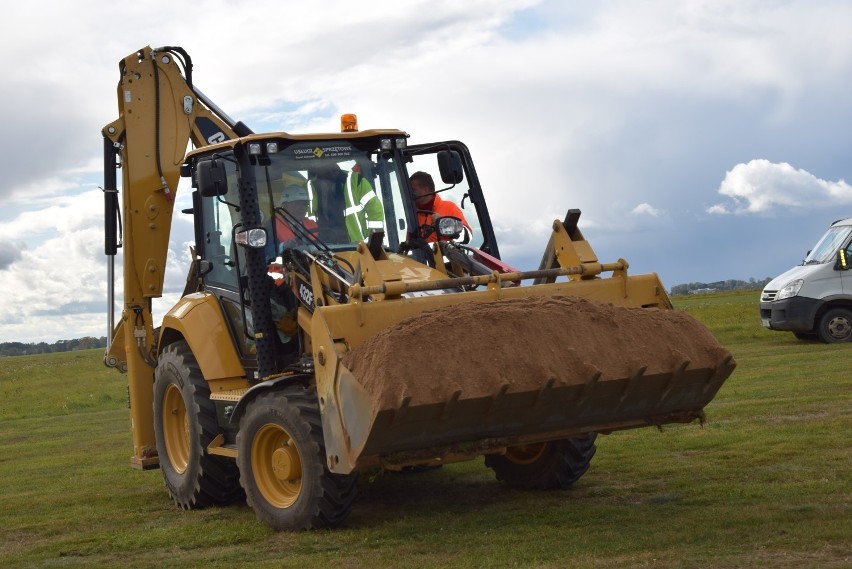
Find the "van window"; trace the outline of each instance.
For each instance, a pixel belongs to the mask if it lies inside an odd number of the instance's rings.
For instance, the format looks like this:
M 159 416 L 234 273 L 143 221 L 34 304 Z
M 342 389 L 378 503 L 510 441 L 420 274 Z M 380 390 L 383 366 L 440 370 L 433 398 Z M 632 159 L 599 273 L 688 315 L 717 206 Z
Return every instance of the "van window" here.
M 852 226 L 839 226 L 837 227 L 831 227 L 823 236 L 805 259 L 803 264 L 820 264 L 834 261 L 836 253 L 841 246 L 848 241 L 849 237 L 852 232 Z

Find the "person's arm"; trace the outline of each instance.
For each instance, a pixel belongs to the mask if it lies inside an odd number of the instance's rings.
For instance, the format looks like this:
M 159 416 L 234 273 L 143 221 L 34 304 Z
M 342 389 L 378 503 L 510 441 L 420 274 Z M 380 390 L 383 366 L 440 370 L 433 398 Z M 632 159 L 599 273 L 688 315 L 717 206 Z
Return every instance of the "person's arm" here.
M 360 200 L 364 207 L 366 226 L 368 233 L 372 229 L 384 229 L 384 213 L 382 204 L 369 181 L 365 178 L 361 178 L 361 185 L 360 192 L 362 196 Z

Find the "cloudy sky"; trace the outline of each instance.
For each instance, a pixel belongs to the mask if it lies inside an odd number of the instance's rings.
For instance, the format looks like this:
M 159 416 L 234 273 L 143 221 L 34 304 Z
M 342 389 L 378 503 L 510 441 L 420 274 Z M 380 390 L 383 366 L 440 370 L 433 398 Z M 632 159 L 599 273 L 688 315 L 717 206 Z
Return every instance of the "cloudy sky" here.
M 852 87 L 852 4 L 844 0 L 616 0 L 600 2 L 456 0 L 290 2 L 286 0 L 221 0 L 117 2 L 31 0 L 7 5 L 0 28 L 5 57 L 0 106 L 5 133 L 0 194 L 0 341 L 34 342 L 106 335 L 107 260 L 103 254 L 102 127 L 117 117 L 118 60 L 144 46 L 181 45 L 193 58 L 195 84 L 224 111 L 258 131 L 335 131 L 341 112 L 357 112 L 361 128 L 399 128 L 410 133 L 412 143 L 459 138 L 471 147 L 507 261 L 523 269 L 536 268 L 552 221 L 571 207 L 583 210 L 580 226 L 603 262 L 626 258 L 633 273 L 657 272 L 667 287 L 688 282 L 772 277 L 799 262 L 830 221 L 852 214 Z M 176 219 L 165 305 L 182 287 L 190 231 L 186 220 Z

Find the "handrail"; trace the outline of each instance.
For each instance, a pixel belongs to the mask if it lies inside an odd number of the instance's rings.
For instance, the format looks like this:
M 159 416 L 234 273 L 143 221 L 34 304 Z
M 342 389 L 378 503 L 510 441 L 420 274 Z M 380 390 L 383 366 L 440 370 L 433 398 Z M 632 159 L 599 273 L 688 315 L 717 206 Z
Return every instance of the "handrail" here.
M 530 279 L 545 278 L 573 275 L 593 276 L 602 272 L 615 271 L 623 271 L 627 268 L 625 262 L 619 261 L 612 263 L 590 263 L 579 266 L 507 273 L 492 272 L 491 274 L 424 281 L 409 282 L 399 281 L 385 282 L 379 285 L 367 286 L 353 285 L 349 286 L 351 297 L 361 300 L 366 296 L 381 294 L 392 296 L 397 296 L 406 293 L 470 286 L 476 286 L 507 282 L 517 282 Z

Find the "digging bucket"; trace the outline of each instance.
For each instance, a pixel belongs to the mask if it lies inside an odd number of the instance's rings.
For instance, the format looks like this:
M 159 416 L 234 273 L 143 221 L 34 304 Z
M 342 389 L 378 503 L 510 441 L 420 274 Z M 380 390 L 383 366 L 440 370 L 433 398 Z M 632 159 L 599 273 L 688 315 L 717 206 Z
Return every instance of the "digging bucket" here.
M 443 294 L 317 308 L 312 321 L 312 341 L 329 469 L 340 474 L 375 466 L 389 467 L 466 458 L 498 451 L 509 446 L 652 425 L 704 419 L 704 409 L 736 366 L 733 358 L 703 325 L 687 314 L 666 308 L 645 308 L 659 280 L 643 275 L 626 278 L 611 291 L 612 279 L 566 284 L 555 283 L 498 290 Z

